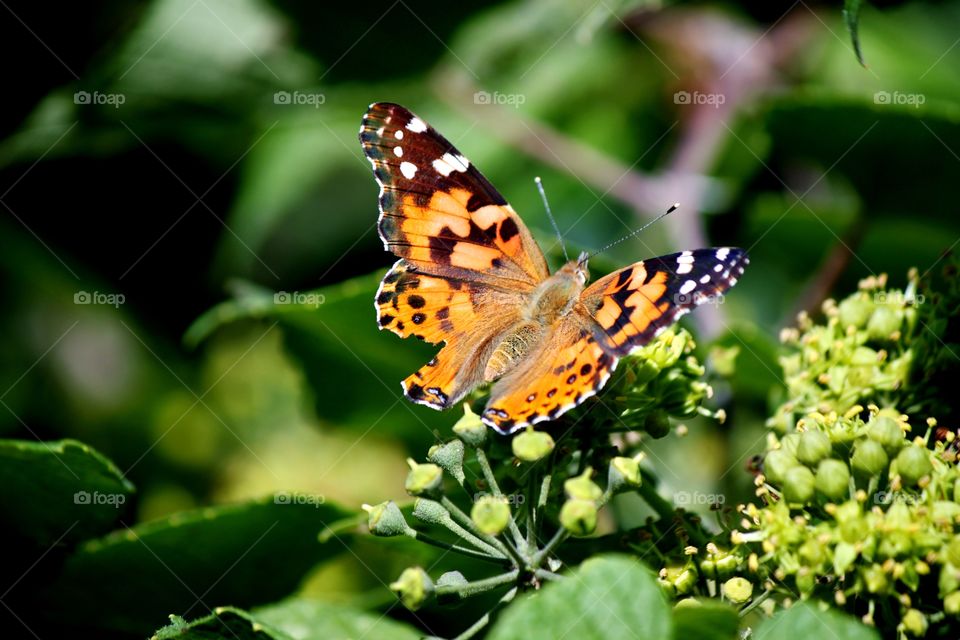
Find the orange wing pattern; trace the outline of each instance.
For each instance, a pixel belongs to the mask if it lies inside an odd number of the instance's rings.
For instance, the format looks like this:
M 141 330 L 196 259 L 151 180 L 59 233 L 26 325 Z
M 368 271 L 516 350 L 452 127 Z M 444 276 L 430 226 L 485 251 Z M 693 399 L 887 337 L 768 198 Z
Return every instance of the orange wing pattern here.
M 590 328 L 591 321 L 581 306 L 564 318 L 536 351 L 494 385 L 487 406 L 482 415 L 483 421 L 501 433 L 511 433 L 531 424 L 554 419 L 591 397 L 607 382 L 619 360 L 605 351 L 595 338 Z
M 482 174 L 447 140 L 404 107 L 388 103 L 372 104 L 362 122 L 359 139 L 381 187 L 379 232 L 386 249 L 416 265 L 421 271 L 466 280 L 529 290 L 549 275 L 544 257 L 526 227 L 511 207 Z
M 749 261 L 745 251 L 737 248 L 722 247 L 687 251 L 639 262 L 608 275 L 589 286 L 581 295 L 581 301 L 594 319 L 599 330 L 595 332 L 601 345 L 608 353 L 620 357 L 628 354 L 649 342 L 683 315 L 704 302 L 722 303 L 722 294 L 737 282 Z

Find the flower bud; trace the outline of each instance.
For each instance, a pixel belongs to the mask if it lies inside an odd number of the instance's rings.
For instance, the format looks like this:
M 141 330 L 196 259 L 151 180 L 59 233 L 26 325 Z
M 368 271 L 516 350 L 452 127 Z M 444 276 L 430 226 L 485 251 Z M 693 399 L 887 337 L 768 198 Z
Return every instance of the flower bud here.
M 733 603 L 738 605 L 745 603 L 751 599 L 753 592 L 753 584 L 748 580 L 742 577 L 733 577 L 726 581 L 721 588 L 724 596 Z
M 768 452 L 764 458 L 763 463 L 763 470 L 764 474 L 769 480 L 775 484 L 780 485 L 784 482 L 787 471 L 791 468 L 800 464 L 793 455 L 781 447 L 780 449 L 775 449 Z
M 901 622 L 902 627 L 907 633 L 916 637 L 921 637 L 926 634 L 928 627 L 928 622 L 926 616 L 918 610 L 911 608 L 903 616 Z
M 464 414 L 453 427 L 455 435 L 468 446 L 479 448 L 484 445 L 487 435 L 487 427 L 483 423 L 480 417 L 471 410 L 470 405 L 464 402 Z
M 662 410 L 655 410 L 647 414 L 643 428 L 652 438 L 661 438 L 669 434 L 670 428 L 670 419 L 666 412 Z M 687 394 L 684 392 L 684 396 Z
M 443 574 L 438 578 L 435 584 L 438 603 L 442 604 L 446 604 L 458 601 L 463 597 L 458 589 L 469 583 L 460 571 L 451 571 Z M 447 587 L 447 589 L 442 588 Z
M 838 307 L 841 326 L 846 327 L 851 325 L 860 328 L 864 327 L 871 315 L 874 306 L 871 301 L 861 296 L 851 296 L 841 302 Z
M 815 485 L 815 478 L 813 473 L 806 467 L 799 465 L 788 470 L 783 485 L 783 495 L 787 502 L 805 504 L 813 498 Z
M 933 468 L 929 458 L 929 454 L 927 449 L 911 444 L 900 451 L 895 461 L 897 471 L 901 477 L 905 485 L 910 486 L 914 486 L 923 477 L 931 473 Z
M 889 581 L 887 575 L 879 564 L 873 564 L 862 571 L 864 582 L 868 592 L 873 593 L 882 593 L 886 591 L 889 585 Z
M 447 510 L 443 505 L 436 501 L 424 498 L 418 498 L 414 503 L 414 508 L 412 514 L 416 519 L 424 523 L 442 525 L 450 521 L 451 517 Z
M 949 615 L 956 617 L 960 616 L 960 591 L 955 591 L 948 594 L 944 599 L 944 611 Z
M 555 444 L 553 438 L 547 433 L 529 429 L 514 437 L 511 444 L 513 453 L 519 459 L 526 462 L 534 462 L 539 460 L 550 454 L 554 448 Z
M 463 484 L 465 480 L 465 476 L 463 471 L 464 449 L 464 443 L 460 440 L 452 440 L 441 445 L 436 445 L 431 448 L 428 453 L 428 460 L 433 463 L 439 466 L 457 480 L 458 483 Z
M 867 430 L 867 436 L 882 445 L 885 450 L 889 455 L 893 455 L 905 444 L 903 432 L 897 422 L 892 418 L 888 416 L 877 416 L 870 421 Z
M 880 305 L 875 308 L 868 321 L 867 326 L 867 331 L 870 338 L 876 340 L 889 340 L 893 334 L 901 328 L 903 317 L 902 311 L 890 305 Z
M 434 594 L 434 585 L 424 570 L 419 567 L 411 567 L 404 570 L 398 579 L 389 585 L 391 590 L 397 594 L 405 608 L 411 611 L 416 611 Z
M 400 535 L 404 535 L 411 530 L 398 506 L 392 500 L 371 506 L 366 504 L 362 507 L 368 514 L 368 528 L 371 534 L 382 537 L 390 537 Z
M 855 472 L 864 476 L 871 477 L 879 474 L 885 469 L 889 461 L 886 453 L 882 445 L 875 440 L 869 438 L 858 441 L 854 448 L 851 459 L 851 463 Z
M 596 505 L 592 500 L 570 499 L 565 502 L 561 510 L 559 518 L 561 524 L 564 528 L 575 536 L 587 536 L 595 530 L 597 523 L 598 510 Z
M 618 457 L 613 458 L 610 463 L 608 473 L 608 488 L 612 493 L 616 493 L 627 488 L 635 488 L 640 486 L 642 482 L 639 462 L 636 458 Z
M 837 500 L 846 497 L 849 493 L 850 472 L 846 464 L 840 460 L 832 459 L 823 459 L 817 469 L 815 480 L 816 489 L 830 500 Z
M 485 495 L 476 500 L 471 510 L 471 518 L 481 532 L 492 535 L 499 535 L 508 525 L 511 517 L 511 513 L 506 498 L 489 495 Z
M 567 495 L 572 499 L 594 501 L 598 500 L 602 497 L 603 493 L 602 489 L 590 479 L 593 471 L 589 466 L 581 475 L 569 479 L 564 482 L 564 489 Z
M 673 566 L 662 568 L 657 581 L 669 592 L 674 595 L 681 596 L 685 595 L 691 592 L 696 585 L 697 577 L 696 569 L 690 564 L 682 567 L 677 566 Z
M 960 567 L 960 536 L 954 536 L 946 547 L 945 554 L 946 560 L 954 567 Z
M 799 461 L 809 466 L 814 466 L 821 460 L 830 455 L 832 448 L 829 436 L 825 433 L 815 429 L 802 432 L 798 443 L 796 456 Z
M 441 468 L 435 464 L 430 463 L 424 464 L 419 464 L 411 459 L 407 461 L 411 469 L 406 479 L 405 488 L 408 493 L 413 496 L 421 496 L 436 497 L 440 495 L 442 491 L 442 480 L 443 472 Z

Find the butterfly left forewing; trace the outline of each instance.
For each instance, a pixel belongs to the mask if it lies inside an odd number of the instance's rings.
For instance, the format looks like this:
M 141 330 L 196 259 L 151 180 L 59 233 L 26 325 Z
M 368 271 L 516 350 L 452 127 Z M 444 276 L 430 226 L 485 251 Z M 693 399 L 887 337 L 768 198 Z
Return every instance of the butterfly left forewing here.
M 361 144 L 381 187 L 379 232 L 386 249 L 414 264 L 422 271 L 497 286 L 529 290 L 549 275 L 545 260 L 527 228 L 507 202 L 469 160 L 441 135 L 404 107 L 389 103 L 374 103 L 364 116 L 360 132 Z

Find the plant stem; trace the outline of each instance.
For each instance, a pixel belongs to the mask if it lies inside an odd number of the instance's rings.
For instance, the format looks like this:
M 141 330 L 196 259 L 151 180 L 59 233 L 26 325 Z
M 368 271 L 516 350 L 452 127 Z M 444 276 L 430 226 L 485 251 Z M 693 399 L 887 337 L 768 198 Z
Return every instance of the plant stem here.
M 534 572 L 536 577 L 541 579 L 555 581 L 566 579 L 562 575 L 543 569 L 538 569 Z
M 499 487 L 485 453 L 482 449 L 476 448 L 476 457 L 479 465 L 493 495 L 498 498 L 504 498 L 504 495 Z M 511 514 L 509 521 L 509 527 L 513 536 L 515 545 L 521 548 L 524 544 L 524 538 Z
M 641 470 L 643 480 L 637 491 L 648 505 L 663 519 L 668 521 L 678 516 L 676 506 L 659 495 L 656 490 L 656 479 L 646 471 Z M 697 547 L 704 547 L 708 541 L 700 529 L 689 522 L 684 515 L 682 519 L 691 540 Z
M 510 556 L 514 560 L 518 567 L 522 567 L 526 564 L 519 552 L 513 546 L 479 530 L 474 522 L 448 498 L 445 496 L 440 499 L 442 504 L 452 516 L 465 527 L 473 533 L 463 532 L 467 534 L 466 538 L 476 542 L 480 542 L 483 548 L 492 547 L 499 551 L 505 556 Z
M 497 552 L 496 555 L 450 543 L 430 537 L 420 532 L 414 531 L 412 538 L 439 548 L 455 552 L 467 556 L 494 563 L 502 566 L 507 559 L 505 556 Z M 496 548 L 491 550 L 496 552 Z
M 531 564 L 535 567 L 539 567 L 543 560 L 548 557 L 553 550 L 570 535 L 566 529 L 562 528 L 558 528 L 551 540 L 539 551 L 534 555 Z
M 493 589 L 501 585 L 516 581 L 519 576 L 519 570 L 513 570 L 502 574 L 481 580 L 469 582 L 465 584 L 440 586 L 436 587 L 436 592 L 443 595 L 455 593 L 464 598 Z
M 504 595 L 492 609 L 486 613 L 472 625 L 462 633 L 456 636 L 453 640 L 468 640 L 487 625 L 490 621 L 492 614 L 494 613 L 504 605 L 510 602 L 517 595 L 518 588 L 514 587 Z

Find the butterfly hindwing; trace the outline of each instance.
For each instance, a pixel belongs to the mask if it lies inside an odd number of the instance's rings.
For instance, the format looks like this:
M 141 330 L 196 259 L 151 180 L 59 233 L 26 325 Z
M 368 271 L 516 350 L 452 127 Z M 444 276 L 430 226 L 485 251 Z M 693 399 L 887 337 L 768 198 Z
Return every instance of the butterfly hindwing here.
M 502 433 L 511 433 L 531 424 L 554 419 L 591 397 L 606 383 L 617 364 L 617 358 L 607 353 L 596 340 L 590 328 L 591 321 L 583 308 L 577 308 L 559 323 L 536 351 L 494 385 L 488 404 L 482 415 L 482 420 Z
M 549 275 L 545 260 L 527 228 L 506 201 L 468 159 L 431 127 L 405 108 L 391 103 L 372 104 L 361 123 L 360 140 L 381 187 L 378 229 L 386 249 L 416 265 L 423 271 L 489 284 L 508 282 L 521 289 L 530 289 Z
M 736 248 L 723 247 L 681 252 L 639 262 L 614 272 L 590 285 L 581 295 L 581 300 L 596 322 L 597 336 L 604 349 L 610 354 L 621 357 L 648 343 L 679 318 L 700 304 L 710 301 L 720 301 L 719 296 L 737 282 L 749 261 L 744 250 Z

